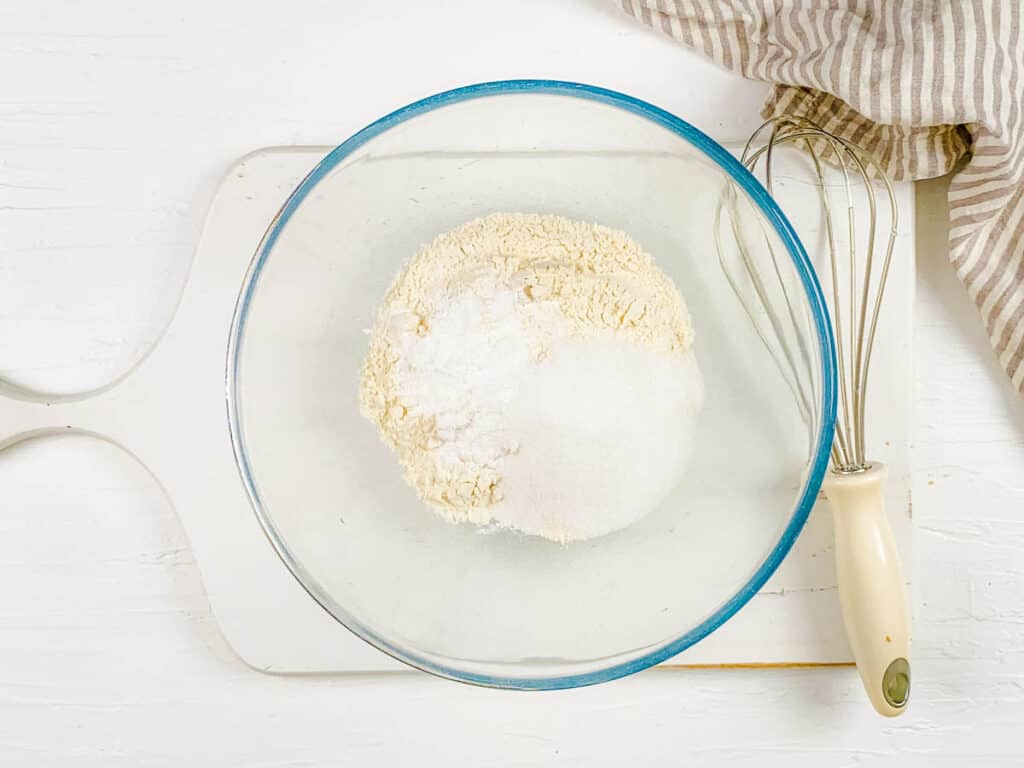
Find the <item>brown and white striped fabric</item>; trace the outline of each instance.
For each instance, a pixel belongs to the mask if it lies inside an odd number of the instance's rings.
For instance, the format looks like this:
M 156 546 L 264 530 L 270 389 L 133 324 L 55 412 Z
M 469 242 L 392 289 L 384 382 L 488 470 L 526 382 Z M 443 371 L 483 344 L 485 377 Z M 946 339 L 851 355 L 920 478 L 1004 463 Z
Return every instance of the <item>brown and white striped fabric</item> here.
M 621 0 L 626 12 L 746 77 L 776 83 L 764 110 L 765 116 L 779 113 L 800 114 L 873 152 L 893 179 L 922 179 L 956 170 L 949 191 L 951 260 L 980 313 L 995 352 L 1016 389 L 1024 393 L 1024 38 L 1020 0 Z

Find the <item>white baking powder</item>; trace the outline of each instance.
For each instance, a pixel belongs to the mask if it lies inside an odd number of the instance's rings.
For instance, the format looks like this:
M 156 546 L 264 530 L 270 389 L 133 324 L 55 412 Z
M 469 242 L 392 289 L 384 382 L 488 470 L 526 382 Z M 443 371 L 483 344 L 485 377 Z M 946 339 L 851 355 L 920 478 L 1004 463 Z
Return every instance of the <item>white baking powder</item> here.
M 416 254 L 391 286 L 378 315 L 362 377 L 361 406 L 402 462 L 407 480 L 436 512 L 449 521 L 500 525 L 562 542 L 590 538 L 623 528 L 654 509 L 676 484 L 691 449 L 695 418 L 703 400 L 703 387 L 692 350 L 693 333 L 686 308 L 674 286 L 640 247 L 622 232 L 554 216 L 497 214 L 472 221 L 442 236 Z

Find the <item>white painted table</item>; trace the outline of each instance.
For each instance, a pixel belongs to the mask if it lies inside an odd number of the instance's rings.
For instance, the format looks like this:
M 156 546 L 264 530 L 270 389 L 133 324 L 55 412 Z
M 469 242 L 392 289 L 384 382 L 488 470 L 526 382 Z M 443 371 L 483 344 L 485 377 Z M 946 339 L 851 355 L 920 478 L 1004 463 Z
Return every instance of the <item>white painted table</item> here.
M 914 702 L 905 718 L 887 722 L 872 715 L 852 669 L 656 671 L 597 688 L 549 694 L 518 694 L 472 689 L 410 673 L 336 678 L 273 677 L 255 673 L 236 660 L 219 637 L 179 522 L 152 480 L 115 449 L 78 437 L 25 444 L 0 458 L 0 765 L 74 766 L 525 765 L 547 761 L 561 765 L 787 765 L 1010 766 L 1024 762 L 1019 726 L 1024 717 L 1024 410 L 991 359 L 981 329 L 944 259 L 943 234 L 928 226 L 918 279 L 913 578 L 918 591 Z M 160 3 L 5 0 L 0 11 L 0 367 L 0 377 L 53 391 L 79 391 L 101 385 L 128 367 L 158 335 L 174 306 L 213 186 L 229 162 L 252 147 L 336 142 L 379 114 L 424 94 L 471 81 L 539 75 L 593 82 L 630 92 L 678 112 L 718 136 L 740 138 L 753 129 L 764 86 L 729 77 L 619 14 L 605 0 L 413 2 Z M 942 194 L 933 183 L 918 194 Z

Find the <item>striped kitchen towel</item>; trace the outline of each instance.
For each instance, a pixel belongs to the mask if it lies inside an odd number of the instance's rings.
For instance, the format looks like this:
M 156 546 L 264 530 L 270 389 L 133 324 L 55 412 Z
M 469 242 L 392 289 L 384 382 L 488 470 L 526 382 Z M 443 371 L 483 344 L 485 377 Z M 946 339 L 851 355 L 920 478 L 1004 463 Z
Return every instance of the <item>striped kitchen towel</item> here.
M 997 357 L 1017 390 L 1024 393 L 1024 36 L 1022 32 L 1022 0 L 743 0 L 621 0 L 624 11 L 746 77 L 776 83 L 764 110 L 765 116 L 780 113 L 799 114 L 871 151 L 893 179 L 921 179 L 956 171 L 950 186 L 950 259 L 978 309 Z

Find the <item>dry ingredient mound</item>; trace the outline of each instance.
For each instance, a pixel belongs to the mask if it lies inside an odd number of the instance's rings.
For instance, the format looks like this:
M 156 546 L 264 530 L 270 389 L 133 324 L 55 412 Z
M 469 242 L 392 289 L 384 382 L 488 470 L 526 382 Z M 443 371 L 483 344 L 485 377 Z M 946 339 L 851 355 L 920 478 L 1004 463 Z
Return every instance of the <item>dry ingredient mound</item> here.
M 400 461 L 407 481 L 433 510 L 449 521 L 506 527 L 562 542 L 591 538 L 625 527 L 657 507 L 676 484 L 692 448 L 695 417 L 703 402 L 703 385 L 692 350 L 694 335 L 687 308 L 675 286 L 638 244 L 620 230 L 552 215 L 496 213 L 465 223 L 420 249 L 394 280 L 378 312 L 362 372 L 360 406 Z

